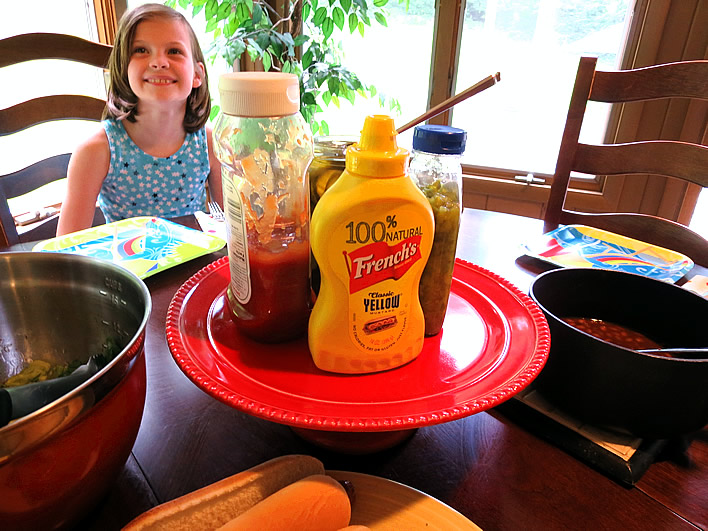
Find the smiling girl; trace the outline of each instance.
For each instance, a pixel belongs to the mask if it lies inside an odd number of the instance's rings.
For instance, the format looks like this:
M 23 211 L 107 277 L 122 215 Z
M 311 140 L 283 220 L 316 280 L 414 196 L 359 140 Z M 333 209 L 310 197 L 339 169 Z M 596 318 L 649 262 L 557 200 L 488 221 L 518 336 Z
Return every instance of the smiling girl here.
M 144 4 L 127 13 L 121 20 L 109 62 L 110 84 L 101 129 L 79 146 L 72 155 L 69 165 L 67 194 L 61 210 L 57 236 L 91 227 L 97 200 L 107 222 L 138 216 L 174 217 L 191 214 L 206 207 L 206 183 L 213 199 L 222 204 L 222 194 L 219 162 L 213 152 L 211 130 L 205 126 L 210 110 L 210 99 L 203 55 L 191 26 L 179 12 L 160 4 Z

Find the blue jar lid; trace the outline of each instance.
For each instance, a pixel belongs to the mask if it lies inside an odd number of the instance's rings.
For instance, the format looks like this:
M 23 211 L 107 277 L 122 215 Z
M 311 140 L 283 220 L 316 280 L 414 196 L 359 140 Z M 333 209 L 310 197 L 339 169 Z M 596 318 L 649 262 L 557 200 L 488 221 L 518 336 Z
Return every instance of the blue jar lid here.
M 462 154 L 465 150 L 467 131 L 449 126 L 426 124 L 426 125 L 415 126 L 413 138 L 413 149 L 430 153 L 443 154 Z

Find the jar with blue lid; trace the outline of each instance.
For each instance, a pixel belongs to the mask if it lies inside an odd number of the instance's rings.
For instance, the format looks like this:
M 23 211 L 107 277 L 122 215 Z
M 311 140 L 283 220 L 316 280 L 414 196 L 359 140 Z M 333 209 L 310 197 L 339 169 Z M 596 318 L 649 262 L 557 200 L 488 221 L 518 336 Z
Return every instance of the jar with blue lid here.
M 432 250 L 421 279 L 419 290 L 419 296 L 425 319 L 425 336 L 436 336 L 442 329 L 448 302 L 455 259 L 456 248 L 462 209 L 462 178 L 461 157 L 465 150 L 467 134 L 464 130 L 448 126 L 426 124 L 415 127 L 409 169 L 409 175 L 428 200 L 433 210 L 435 221 L 435 232 Z

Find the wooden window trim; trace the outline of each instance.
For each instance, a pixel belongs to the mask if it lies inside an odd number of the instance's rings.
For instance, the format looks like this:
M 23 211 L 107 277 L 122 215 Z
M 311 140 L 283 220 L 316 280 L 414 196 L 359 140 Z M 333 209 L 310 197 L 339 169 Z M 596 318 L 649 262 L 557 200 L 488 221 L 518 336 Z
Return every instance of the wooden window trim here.
M 98 41 L 104 44 L 114 45 L 118 18 L 116 8 L 122 7 L 121 15 L 125 8 L 125 0 L 93 0 L 94 9 L 96 20 L 96 24 L 98 37 Z

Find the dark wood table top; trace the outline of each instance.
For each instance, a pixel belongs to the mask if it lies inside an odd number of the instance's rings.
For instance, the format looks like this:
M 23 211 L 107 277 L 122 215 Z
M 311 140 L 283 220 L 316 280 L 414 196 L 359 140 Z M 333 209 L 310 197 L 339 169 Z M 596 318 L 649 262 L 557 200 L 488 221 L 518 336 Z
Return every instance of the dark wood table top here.
M 322 460 L 326 468 L 361 472 L 394 480 L 424 492 L 455 508 L 485 530 L 551 529 L 708 529 L 708 429 L 669 444 L 634 487 L 622 485 L 512 421 L 499 410 L 492 410 L 447 423 L 420 428 L 410 439 L 391 449 L 369 455 L 351 456 L 324 450 L 301 439 L 288 427 L 241 413 L 205 394 L 184 375 L 170 354 L 164 334 L 168 304 L 181 285 L 196 272 L 222 255 L 223 251 L 172 268 L 146 280 L 154 302 L 146 336 L 147 396 L 141 427 L 130 458 L 109 494 L 81 524 L 80 529 L 118 529 L 143 511 L 272 458 L 291 453 L 310 454 Z M 543 232 L 541 220 L 471 209 L 465 209 L 457 256 L 497 273 L 525 291 L 545 265 L 522 255 L 520 243 Z

